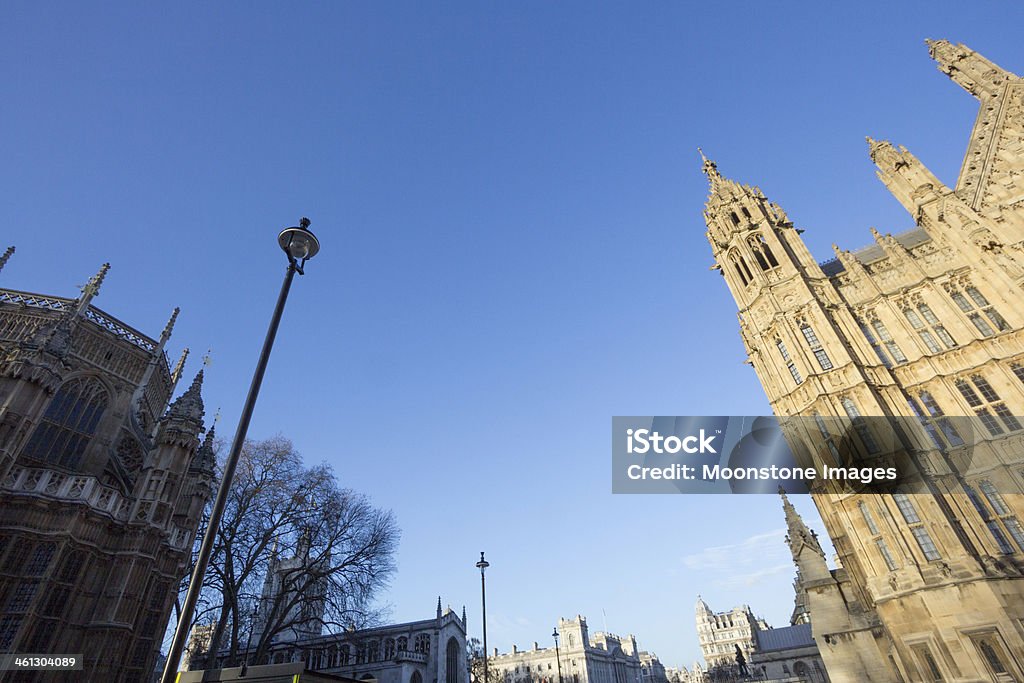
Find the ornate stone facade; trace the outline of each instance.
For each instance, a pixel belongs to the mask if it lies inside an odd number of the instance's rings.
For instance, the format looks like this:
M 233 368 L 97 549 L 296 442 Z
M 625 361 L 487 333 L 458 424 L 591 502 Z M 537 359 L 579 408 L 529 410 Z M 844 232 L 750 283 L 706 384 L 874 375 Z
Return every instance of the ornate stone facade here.
M 185 355 L 171 371 L 164 352 L 178 310 L 156 341 L 92 306 L 109 267 L 105 264 L 74 299 L 0 289 L 0 528 L 0 652 L 84 654 L 84 669 L 74 680 L 86 682 L 139 681 L 150 676 L 177 589 L 183 575 L 203 508 L 213 492 L 214 463 L 210 439 L 203 442 L 202 371 L 188 389 L 168 407 L 182 370 Z M 66 673 L 25 672 L 9 675 L 12 681 L 68 680 Z
M 927 492 L 906 496 L 897 491 L 867 495 L 819 487 L 813 497 L 838 554 L 839 567 L 829 570 L 819 543 L 807 529 L 791 525 L 789 544 L 799 569 L 814 636 L 832 682 L 1024 680 L 1024 501 L 1020 461 L 1024 396 L 1024 81 L 963 46 L 928 40 L 929 51 L 942 70 L 981 102 L 956 187 L 947 187 L 905 148 L 869 139 L 867 144 L 879 178 L 912 216 L 914 228 L 892 236 L 872 229 L 875 244 L 852 252 L 834 247 L 835 259 L 819 264 L 811 255 L 785 211 L 756 188 L 724 178 L 711 160 L 703 164 L 712 189 L 705 208 L 707 234 L 718 269 L 738 304 L 740 332 L 750 359 L 776 415 L 852 421 L 857 428 L 852 443 L 858 453 L 874 453 L 876 435 L 860 416 L 904 417 L 912 428 L 901 438 L 925 455 L 920 469 L 934 475 Z M 945 416 L 970 415 L 990 437 L 962 467 L 951 464 L 968 449 Z M 836 464 L 827 451 L 811 447 L 812 462 Z
M 468 683 L 469 677 L 466 655 L 467 651 L 465 609 L 461 618 L 451 609 L 442 610 L 439 597 L 435 618 L 338 633 L 313 636 L 296 631 L 291 631 L 276 639 L 258 665 L 303 662 L 307 671 L 339 675 L 346 678 L 374 683 Z M 225 651 L 218 659 L 217 667 L 231 665 Z M 205 662 L 205 656 L 193 656 L 197 663 Z M 202 640 L 194 649 L 202 650 Z
M 718 666 L 730 667 L 736 663 L 736 646 L 743 654 L 748 663 L 754 647 L 754 631 L 759 628 L 764 629 L 770 628 L 764 619 L 755 616 L 748 605 L 743 605 L 726 612 L 714 613 L 702 598 L 698 597 L 695 612 L 696 627 L 702 655 L 709 670 Z
M 578 615 L 571 619 L 560 618 L 558 623 L 559 647 L 542 648 L 535 642 L 532 649 L 520 650 L 514 645 L 512 653 L 498 654 L 496 648 L 493 656 L 488 659 L 491 680 L 507 683 L 558 683 L 560 662 L 563 683 L 641 683 L 648 679 L 659 679 L 664 676 L 664 669 L 654 654 L 639 651 L 635 637 L 631 635 L 624 637 L 598 631 L 591 638 L 585 617 Z

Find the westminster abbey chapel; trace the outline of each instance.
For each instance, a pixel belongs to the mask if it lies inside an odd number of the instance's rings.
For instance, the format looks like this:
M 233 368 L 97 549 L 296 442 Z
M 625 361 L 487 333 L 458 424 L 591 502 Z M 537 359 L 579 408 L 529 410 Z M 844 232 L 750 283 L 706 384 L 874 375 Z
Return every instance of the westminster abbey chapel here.
M 74 299 L 0 288 L 0 586 L 0 653 L 84 655 L 82 670 L 0 672 L 0 681 L 79 681 L 86 683 L 149 681 L 177 589 L 185 572 L 202 512 L 213 491 L 215 463 L 210 433 L 203 442 L 202 371 L 179 397 L 172 401 L 186 355 L 171 369 L 165 353 L 177 310 L 157 340 L 137 331 L 93 305 L 109 267 L 105 264 Z M 0 269 L 13 252 L 11 248 L 0 259 Z
M 738 305 L 740 333 L 751 363 L 778 417 L 800 416 L 820 430 L 820 438 L 802 451 L 816 464 L 835 462 L 832 424 L 848 421 L 851 447 L 866 457 L 880 457 L 886 441 L 876 420 L 902 420 L 901 441 L 912 446 L 927 485 L 908 491 L 898 487 L 869 493 L 821 485 L 811 493 L 837 552 L 835 568 L 827 566 L 823 548 L 787 503 L 788 542 L 799 573 L 801 595 L 830 681 L 1024 681 L 1024 417 L 1024 235 L 1024 80 L 964 46 L 941 40 L 926 43 L 940 70 L 981 103 L 957 182 L 947 186 L 906 148 L 868 138 L 868 151 L 882 182 L 910 214 L 912 229 L 892 234 L 872 230 L 873 244 L 852 251 L 835 246 L 835 257 L 821 264 L 813 258 L 785 211 L 756 188 L 723 177 L 714 162 L 703 159 L 710 190 L 704 213 L 715 264 Z

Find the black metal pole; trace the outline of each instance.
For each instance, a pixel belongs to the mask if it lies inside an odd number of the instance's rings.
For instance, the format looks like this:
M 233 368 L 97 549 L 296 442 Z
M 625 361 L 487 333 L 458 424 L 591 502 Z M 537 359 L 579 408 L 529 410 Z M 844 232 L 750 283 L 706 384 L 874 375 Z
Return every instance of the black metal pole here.
M 160 683 L 175 683 L 179 664 L 190 628 L 190 624 L 204 579 L 235 471 L 279 325 L 294 275 L 299 267 L 291 258 L 286 273 L 248 394 L 226 462 L 223 474 L 192 575 Z
M 554 638 L 556 653 L 556 658 L 558 674 L 558 679 L 559 683 L 563 683 L 562 677 L 562 673 L 560 663 L 560 658 L 558 642 L 558 637 L 557 626 L 553 634 Z
M 480 568 L 481 574 L 482 615 L 483 649 L 484 683 L 489 683 L 487 643 L 486 610 L 485 570 L 489 566 L 484 557 L 484 552 L 481 550 L 481 557 L 476 566 Z

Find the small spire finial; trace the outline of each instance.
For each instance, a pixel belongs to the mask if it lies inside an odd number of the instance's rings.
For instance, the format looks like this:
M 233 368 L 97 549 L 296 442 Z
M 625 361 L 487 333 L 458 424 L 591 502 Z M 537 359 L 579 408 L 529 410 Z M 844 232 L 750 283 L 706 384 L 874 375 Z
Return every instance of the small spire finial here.
M 110 263 L 104 263 L 96 274 L 84 285 L 81 288 L 82 299 L 87 300 L 93 298 L 98 295 L 101 286 L 110 267 Z
M 702 171 L 712 180 L 719 178 L 720 176 L 715 162 L 707 158 L 701 147 L 697 148 L 702 161 Z
M 180 307 L 175 307 L 173 310 L 171 315 L 162 332 L 160 340 L 161 345 L 168 340 L 171 336 L 175 323 L 180 311 Z
M 303 229 L 307 229 L 311 223 L 310 219 L 306 217 L 302 217 L 299 222 L 299 226 Z
M 10 257 L 15 251 L 15 246 L 9 246 L 4 253 L 0 258 L 0 271 L 5 266 Z
M 183 350 L 171 374 L 172 384 L 176 384 L 180 379 L 186 360 L 191 350 L 187 347 L 183 349 Z
M 208 348 L 206 354 L 204 354 L 202 362 L 204 368 L 209 367 L 212 363 L 212 348 Z

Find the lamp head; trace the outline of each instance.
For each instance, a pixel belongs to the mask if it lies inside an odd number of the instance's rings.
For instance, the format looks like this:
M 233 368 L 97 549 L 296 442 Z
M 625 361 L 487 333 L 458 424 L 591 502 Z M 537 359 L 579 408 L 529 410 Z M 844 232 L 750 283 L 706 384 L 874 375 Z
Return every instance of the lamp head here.
M 480 560 L 475 566 L 480 569 L 482 574 L 487 567 L 489 567 L 489 563 L 484 559 L 484 553 L 485 552 L 481 551 L 480 556 Z
M 314 257 L 320 249 L 319 241 L 308 228 L 310 222 L 308 218 L 302 217 L 299 227 L 289 227 L 281 231 L 278 238 L 279 245 L 288 256 L 290 262 L 296 263 L 300 273 L 305 262 Z

